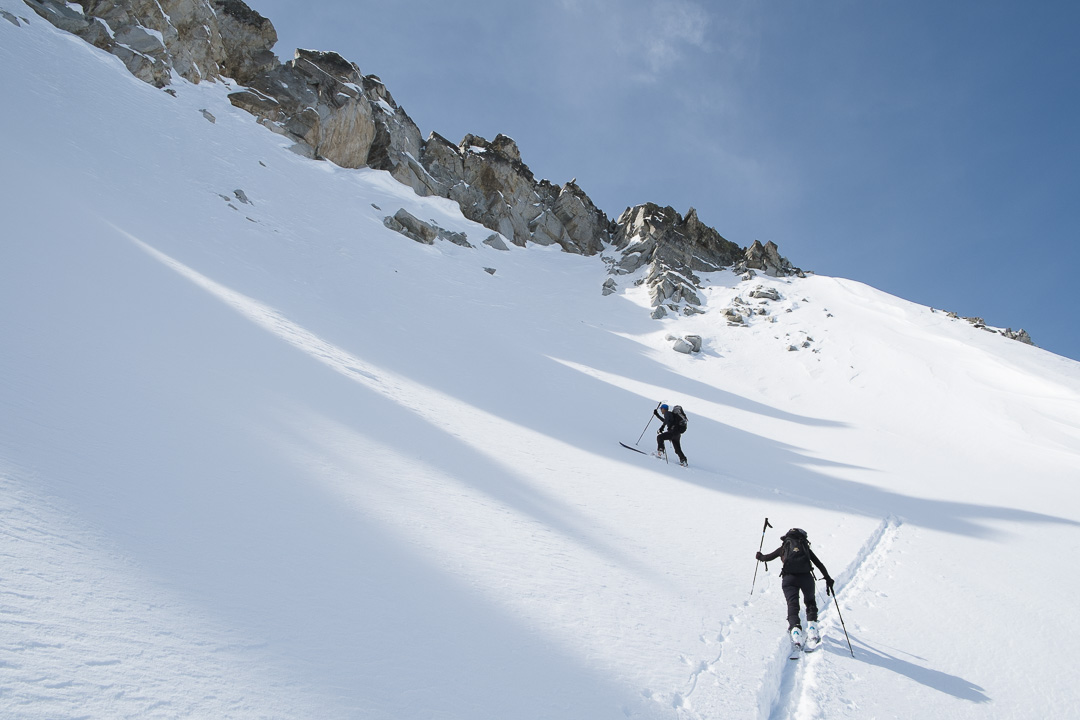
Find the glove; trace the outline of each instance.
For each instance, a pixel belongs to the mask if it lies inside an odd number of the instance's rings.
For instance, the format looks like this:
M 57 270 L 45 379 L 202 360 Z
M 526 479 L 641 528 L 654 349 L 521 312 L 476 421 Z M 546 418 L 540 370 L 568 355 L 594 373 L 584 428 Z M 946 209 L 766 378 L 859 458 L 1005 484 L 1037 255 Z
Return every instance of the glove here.
M 765 560 L 763 555 L 759 550 L 756 554 L 756 558 L 759 562 Z
M 834 580 L 830 578 L 826 577 L 825 579 L 827 595 L 831 596 L 833 593 Z

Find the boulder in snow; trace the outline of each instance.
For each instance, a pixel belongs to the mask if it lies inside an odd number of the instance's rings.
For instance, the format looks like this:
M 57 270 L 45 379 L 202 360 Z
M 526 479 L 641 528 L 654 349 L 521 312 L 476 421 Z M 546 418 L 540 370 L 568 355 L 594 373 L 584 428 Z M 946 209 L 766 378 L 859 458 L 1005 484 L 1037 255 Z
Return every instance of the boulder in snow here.
M 777 301 L 781 298 L 779 292 L 774 288 L 759 285 L 749 292 L 749 296 L 752 298 L 762 299 L 774 301 Z

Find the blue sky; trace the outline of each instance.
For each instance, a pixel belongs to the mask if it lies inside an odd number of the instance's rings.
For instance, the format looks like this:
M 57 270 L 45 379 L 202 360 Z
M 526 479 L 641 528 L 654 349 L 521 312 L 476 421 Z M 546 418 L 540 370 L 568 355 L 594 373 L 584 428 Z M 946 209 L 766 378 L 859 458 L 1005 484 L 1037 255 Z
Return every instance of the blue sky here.
M 643 201 L 698 211 L 702 220 L 739 245 L 772 240 L 795 265 L 824 274 L 853 278 L 919 303 L 984 318 L 990 325 L 1026 329 L 1043 349 L 1080 360 L 1080 308 L 1074 276 L 1080 250 L 1080 3 L 1051 2 L 823 0 L 819 2 L 572 0 L 524 3 L 399 0 L 392 2 L 248 0 L 248 4 L 272 21 L 280 36 L 275 53 L 288 60 L 296 47 L 336 51 L 385 83 L 425 135 L 434 130 L 456 143 L 466 134 L 512 136 L 535 175 L 559 184 L 573 178 L 610 217 Z

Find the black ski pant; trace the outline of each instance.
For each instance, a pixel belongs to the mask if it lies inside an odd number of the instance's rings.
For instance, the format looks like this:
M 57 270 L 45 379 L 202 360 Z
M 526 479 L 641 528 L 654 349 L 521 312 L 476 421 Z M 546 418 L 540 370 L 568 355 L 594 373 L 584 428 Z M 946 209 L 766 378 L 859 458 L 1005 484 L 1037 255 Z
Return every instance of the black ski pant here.
M 789 630 L 797 626 L 801 627 L 800 617 L 799 594 L 802 593 L 806 609 L 806 618 L 808 622 L 817 621 L 818 613 L 815 592 L 815 579 L 811 573 L 786 574 L 782 581 L 782 588 L 787 604 Z
M 681 432 L 668 430 L 657 435 L 658 453 L 664 452 L 665 448 L 664 444 L 665 440 L 670 440 L 673 448 L 681 462 L 686 462 L 686 458 L 681 449 Z

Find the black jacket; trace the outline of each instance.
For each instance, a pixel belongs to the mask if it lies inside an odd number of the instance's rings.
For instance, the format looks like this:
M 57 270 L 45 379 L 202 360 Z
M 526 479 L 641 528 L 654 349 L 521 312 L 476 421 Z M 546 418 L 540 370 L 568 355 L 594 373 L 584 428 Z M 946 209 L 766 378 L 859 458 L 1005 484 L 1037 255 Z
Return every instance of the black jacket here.
M 663 422 L 659 431 L 663 432 L 665 428 L 677 433 L 682 433 L 686 431 L 686 426 L 682 424 L 678 417 L 669 409 L 661 412 L 659 409 L 654 409 L 654 415 Z
M 822 576 L 827 582 L 832 580 L 824 565 L 809 546 L 807 546 L 807 552 L 811 561 L 821 572 Z M 774 560 L 782 555 L 784 544 L 771 553 L 764 555 L 759 554 L 759 560 L 766 562 Z M 791 571 L 789 565 L 793 563 L 794 558 L 789 557 L 781 558 L 784 566 L 781 572 L 782 576 L 788 574 L 796 574 L 796 572 L 803 572 L 805 575 L 805 571 Z

